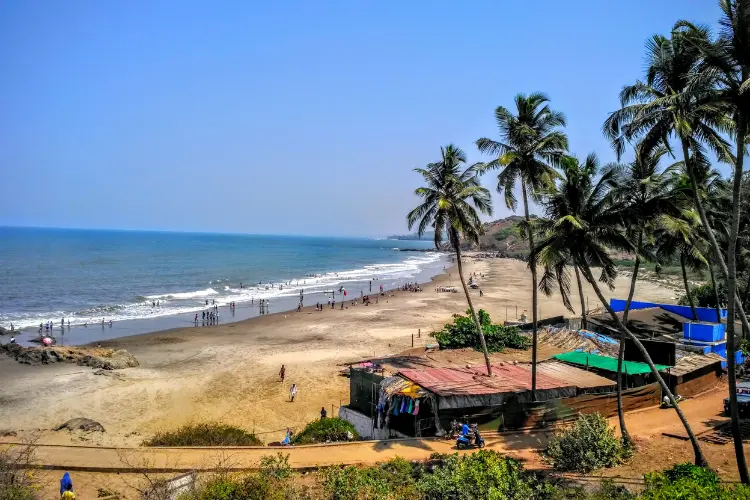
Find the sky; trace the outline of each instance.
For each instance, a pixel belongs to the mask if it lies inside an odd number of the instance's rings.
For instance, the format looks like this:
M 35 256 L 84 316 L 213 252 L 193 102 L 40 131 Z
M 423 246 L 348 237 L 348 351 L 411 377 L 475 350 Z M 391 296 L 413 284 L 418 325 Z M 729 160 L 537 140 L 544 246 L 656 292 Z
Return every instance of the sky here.
M 480 137 L 498 138 L 493 109 L 512 106 L 515 94 L 542 91 L 549 95 L 552 107 L 565 113 L 571 152 L 581 157 L 595 150 L 603 163 L 616 159 L 600 129 L 609 112 L 618 108 L 618 90 L 643 75 L 645 40 L 655 33 L 667 33 L 678 18 L 715 25 L 720 10 L 713 0 L 630 0 L 626 2 L 538 0 L 534 2 L 362 1 L 281 2 L 107 1 L 30 2 L 7 0 L 0 4 L 0 225 L 352 236 L 379 236 L 407 232 L 405 214 L 420 202 L 413 194 L 421 179 L 412 169 L 439 159 L 440 147 L 453 142 L 467 152 L 469 163 L 488 160 L 473 144 Z M 495 191 L 494 172 L 482 179 L 494 196 L 495 219 L 511 214 Z

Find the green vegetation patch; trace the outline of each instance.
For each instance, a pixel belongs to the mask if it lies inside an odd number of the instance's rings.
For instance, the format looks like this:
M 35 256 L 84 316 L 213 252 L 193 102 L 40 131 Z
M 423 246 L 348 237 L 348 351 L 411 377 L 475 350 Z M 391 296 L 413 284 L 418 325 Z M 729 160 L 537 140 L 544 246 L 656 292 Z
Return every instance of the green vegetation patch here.
M 598 413 L 582 415 L 570 428 L 558 433 L 550 440 L 546 453 L 549 460 L 556 469 L 564 471 L 573 471 L 585 473 L 602 468 L 612 467 L 619 464 L 627 455 L 628 451 L 623 448 L 621 442 L 615 435 L 614 428 L 609 427 L 606 419 Z
M 292 444 L 311 444 L 331 442 L 344 442 L 358 439 L 359 435 L 353 425 L 349 422 L 337 417 L 317 420 L 310 423 L 299 433 L 292 438 Z
M 144 441 L 142 445 L 151 447 L 160 446 L 168 447 L 191 446 L 263 446 L 262 441 L 254 434 L 234 426 L 210 422 L 206 423 L 191 423 L 183 426 L 174 431 L 158 433 L 150 439 Z
M 441 349 L 454 349 L 470 347 L 481 351 L 481 344 L 476 327 L 467 310 L 466 316 L 456 315 L 452 324 L 447 324 L 439 331 L 430 333 L 437 341 Z M 489 314 L 480 308 L 478 315 L 487 346 L 488 352 L 500 352 L 507 348 L 528 349 L 530 345 L 530 339 L 520 334 L 519 328 L 514 326 L 504 326 L 492 323 Z

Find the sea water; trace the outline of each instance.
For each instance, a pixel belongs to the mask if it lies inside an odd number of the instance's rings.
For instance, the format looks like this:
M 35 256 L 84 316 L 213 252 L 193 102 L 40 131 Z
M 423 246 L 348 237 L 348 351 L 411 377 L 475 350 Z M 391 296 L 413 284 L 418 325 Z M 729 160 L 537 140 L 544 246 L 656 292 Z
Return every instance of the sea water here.
M 194 325 L 193 316 L 218 305 L 220 324 L 260 315 L 259 301 L 268 300 L 267 312 L 274 313 L 296 309 L 302 295 L 305 306 L 328 302 L 332 291 L 338 304 L 344 296 L 349 300 L 384 289 L 390 289 L 410 281 L 424 282 L 443 271 L 446 257 L 432 250 L 433 242 L 319 237 L 27 228 L 0 228 L 0 326 L 23 330 L 16 338 L 26 344 L 38 335 L 39 324 L 53 321 L 55 338 L 67 344 L 79 344 L 178 327 Z M 59 328 L 63 317 L 66 323 L 66 329 Z M 234 301 L 236 308 L 227 307 Z M 424 250 L 413 252 L 402 249 Z

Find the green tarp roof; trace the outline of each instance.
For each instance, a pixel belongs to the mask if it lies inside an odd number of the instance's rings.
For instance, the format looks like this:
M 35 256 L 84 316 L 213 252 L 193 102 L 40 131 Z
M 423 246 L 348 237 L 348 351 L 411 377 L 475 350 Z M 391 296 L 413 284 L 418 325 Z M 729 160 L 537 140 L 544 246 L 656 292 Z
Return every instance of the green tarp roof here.
M 566 362 L 613 372 L 617 372 L 617 358 L 575 351 L 559 354 L 554 356 L 555 359 Z M 632 375 L 642 374 L 652 372 L 646 363 L 629 361 L 623 361 L 623 372 Z M 659 371 L 667 369 L 669 366 L 656 364 L 656 367 Z

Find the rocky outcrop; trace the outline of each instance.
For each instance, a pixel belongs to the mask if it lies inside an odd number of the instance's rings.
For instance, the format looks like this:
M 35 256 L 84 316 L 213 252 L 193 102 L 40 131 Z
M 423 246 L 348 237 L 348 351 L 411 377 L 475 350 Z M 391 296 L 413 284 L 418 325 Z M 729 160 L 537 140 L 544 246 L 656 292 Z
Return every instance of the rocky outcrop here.
M 117 350 L 98 348 L 85 348 L 56 346 L 48 347 L 24 347 L 17 344 L 5 344 L 0 346 L 0 351 L 13 358 L 18 362 L 32 365 L 58 363 L 58 362 L 73 363 L 98 369 L 113 370 L 139 366 L 138 360 L 126 350 Z
M 64 430 L 73 431 L 98 432 L 105 432 L 104 427 L 99 422 L 86 418 L 73 418 L 53 429 L 56 431 Z

